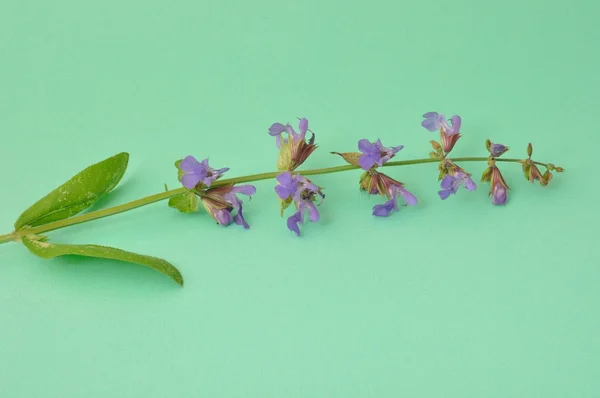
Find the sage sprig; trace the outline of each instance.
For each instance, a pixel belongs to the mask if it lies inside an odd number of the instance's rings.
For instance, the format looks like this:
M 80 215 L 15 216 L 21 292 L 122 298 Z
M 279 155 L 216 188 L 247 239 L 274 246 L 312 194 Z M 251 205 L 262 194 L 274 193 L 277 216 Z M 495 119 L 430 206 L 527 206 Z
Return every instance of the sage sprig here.
M 296 210 L 287 220 L 287 228 L 298 236 L 306 214 L 311 222 L 316 222 L 321 218 L 317 205 L 325 199 L 324 188 L 306 177 L 359 169 L 363 171 L 358 183 L 360 189 L 370 195 L 381 195 L 386 201 L 373 207 L 372 214 L 378 217 L 387 217 L 399 210 L 398 201 L 402 200 L 407 205 L 414 206 L 418 204 L 417 196 L 407 190 L 403 183 L 382 172 L 382 168 L 427 163 L 438 163 L 440 187 L 437 195 L 445 201 L 462 187 L 469 191 L 475 191 L 477 186 L 470 173 L 457 164 L 465 162 L 488 162 L 480 181 L 490 183 L 491 204 L 507 205 L 509 188 L 498 167 L 499 162 L 521 164 L 526 179 L 546 187 L 553 176 L 553 172 L 562 173 L 564 169 L 553 164 L 535 161 L 531 158 L 533 145 L 528 145 L 525 159 L 509 159 L 500 157 L 509 150 L 508 146 L 486 140 L 485 147 L 490 155 L 483 157 L 450 158 L 450 153 L 461 137 L 462 119 L 457 114 L 447 120 L 443 115 L 436 112 L 427 112 L 421 124 L 428 131 L 439 131 L 441 141 L 430 140 L 433 149 L 428 158 L 396 161 L 391 161 L 403 148 L 402 144 L 386 148 L 379 139 L 372 141 L 363 138 L 358 144 L 358 152 L 332 152 L 346 161 L 347 165 L 312 170 L 296 171 L 316 149 L 315 134 L 308 127 L 308 119 L 299 118 L 298 132 L 288 123 L 273 123 L 267 132 L 275 138 L 278 150 L 277 171 L 226 179 L 222 178 L 229 168 L 212 169 L 207 160 L 199 161 L 191 155 L 175 162 L 177 177 L 182 187 L 170 191 L 165 185 L 165 191 L 113 207 L 87 212 L 85 211 L 113 190 L 125 175 L 130 154 L 120 153 L 88 167 L 33 204 L 18 217 L 12 233 L 0 236 L 0 243 L 20 242 L 34 255 L 46 259 L 69 255 L 73 256 L 103 258 L 150 267 L 164 274 L 183 286 L 183 277 L 177 268 L 166 260 L 110 247 L 91 244 L 77 245 L 51 242 L 46 232 L 114 215 L 166 199 L 170 207 L 184 213 L 198 212 L 201 204 L 215 221 L 223 227 L 233 223 L 250 228 L 244 217 L 242 195 L 251 196 L 257 191 L 253 185 L 238 185 L 244 183 L 269 179 L 277 180 L 273 187 L 279 201 L 281 215 L 292 206 Z M 547 168 L 543 174 L 538 166 Z

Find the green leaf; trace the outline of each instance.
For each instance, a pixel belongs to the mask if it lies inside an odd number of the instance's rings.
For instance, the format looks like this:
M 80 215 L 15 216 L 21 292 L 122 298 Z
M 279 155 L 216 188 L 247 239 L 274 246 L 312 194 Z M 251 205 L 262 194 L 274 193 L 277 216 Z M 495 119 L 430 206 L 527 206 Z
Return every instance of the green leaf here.
M 197 195 L 192 192 L 188 192 L 184 194 L 170 198 L 168 203 L 170 207 L 174 208 L 184 213 L 192 213 L 198 211 L 198 199 Z
M 95 245 L 82 245 L 54 244 L 33 239 L 27 237 L 23 237 L 22 242 L 32 253 L 42 258 L 47 259 L 65 255 L 72 255 L 110 259 L 147 266 L 156 270 L 168 276 L 183 287 L 183 277 L 177 268 L 165 260 L 159 258 L 133 253 L 110 247 Z
M 73 177 L 68 181 L 41 199 L 23 212 L 15 223 L 15 229 L 19 230 L 26 226 L 34 227 L 73 216 L 89 207 L 114 188 L 122 178 L 126 170 L 129 157 L 129 153 L 120 153 L 103 161 L 88 167 Z

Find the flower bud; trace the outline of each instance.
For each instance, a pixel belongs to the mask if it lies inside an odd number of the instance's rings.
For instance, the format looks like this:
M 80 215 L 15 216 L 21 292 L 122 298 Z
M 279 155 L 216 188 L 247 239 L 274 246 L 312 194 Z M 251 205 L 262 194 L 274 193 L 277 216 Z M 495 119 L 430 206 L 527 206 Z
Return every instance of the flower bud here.
M 433 148 L 436 152 L 438 152 L 442 150 L 442 146 L 436 141 L 435 140 L 431 140 L 430 142 Z
M 490 153 L 492 157 L 499 157 L 507 151 L 510 149 L 506 146 L 501 144 L 495 144 L 490 141 L 489 144 L 488 150 Z M 486 145 L 487 147 L 487 143 L 486 141 Z

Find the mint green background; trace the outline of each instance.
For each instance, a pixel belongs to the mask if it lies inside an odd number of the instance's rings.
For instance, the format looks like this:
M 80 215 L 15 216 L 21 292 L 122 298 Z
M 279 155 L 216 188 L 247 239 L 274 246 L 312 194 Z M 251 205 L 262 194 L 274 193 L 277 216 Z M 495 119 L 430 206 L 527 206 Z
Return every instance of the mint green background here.
M 534 142 L 534 158 L 566 167 L 546 189 L 525 182 L 518 165 L 501 165 L 512 191 L 506 208 L 490 206 L 485 185 L 442 202 L 437 198 L 436 165 L 420 165 L 388 170 L 421 199 L 417 207 L 404 209 L 385 220 L 369 215 L 378 198 L 368 198 L 357 191 L 358 171 L 313 178 L 327 190 L 320 223 L 305 225 L 300 240 L 289 233 L 279 215 L 272 181 L 257 182 L 258 193 L 245 207 L 251 230 L 217 227 L 205 213 L 184 216 L 160 203 L 126 214 L 51 233 L 54 242 L 106 244 L 166 258 L 181 268 L 187 283 L 183 289 L 150 269 L 99 260 L 36 259 L 17 243 L 0 246 L 0 397 L 600 397 L 600 256 L 598 246 L 598 186 L 594 156 L 598 143 L 600 8 L 595 1 L 371 1 L 362 3 L 345 1 L 107 1 L 99 2 L 63 1 L 5 1 L 0 4 L 0 171 L 2 181 L 0 223 L 7 234 L 20 211 L 84 167 L 120 151 L 131 152 L 130 168 L 121 186 L 96 207 L 114 205 L 177 186 L 173 161 L 186 155 L 209 156 L 213 166 L 231 166 L 230 176 L 273 170 L 277 153 L 266 130 L 272 122 L 307 116 L 321 146 L 303 167 L 312 168 L 343 164 L 328 151 L 353 151 L 359 138 L 380 138 L 389 145 L 405 144 L 397 159 L 425 157 L 434 134 L 420 128 L 421 114 L 431 110 L 462 114 L 464 136 L 456 147 L 455 156 L 483 156 L 486 137 L 513 147 L 507 156 L 522 157 L 527 142 Z M 485 165 L 481 163 L 464 163 L 464 167 L 478 177 Z

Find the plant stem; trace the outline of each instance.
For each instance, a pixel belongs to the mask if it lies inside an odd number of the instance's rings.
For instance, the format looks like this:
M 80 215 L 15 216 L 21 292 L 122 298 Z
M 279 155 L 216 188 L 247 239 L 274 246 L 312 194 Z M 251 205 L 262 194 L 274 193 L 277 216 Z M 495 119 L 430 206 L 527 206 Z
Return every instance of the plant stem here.
M 183 194 L 187 192 L 186 188 L 179 188 L 149 196 L 116 206 L 83 214 L 62 220 L 56 221 L 43 225 L 19 231 L 4 235 L 0 235 L 0 244 L 20 239 L 23 236 L 33 234 L 39 234 L 66 227 L 110 216 L 174 197 Z M 279 171 L 256 174 L 234 178 L 218 180 L 213 183 L 212 187 L 216 187 L 231 184 L 237 184 L 275 178 L 280 173 Z M 297 172 L 303 176 L 327 174 L 350 170 L 360 169 L 360 166 L 350 165 L 331 167 Z M 432 163 L 436 163 L 440 161 L 439 159 L 428 158 L 387 162 L 384 167 L 400 166 L 417 164 Z M 462 158 L 453 158 L 452 161 L 457 162 L 482 161 L 488 161 L 488 157 L 464 157 Z M 503 162 L 520 162 L 520 159 L 496 159 L 496 161 Z M 546 166 L 545 163 L 537 162 L 533 162 L 538 165 Z
M 11 234 L 7 234 L 5 235 L 0 235 L 0 244 L 9 242 L 13 240 L 13 235 Z

